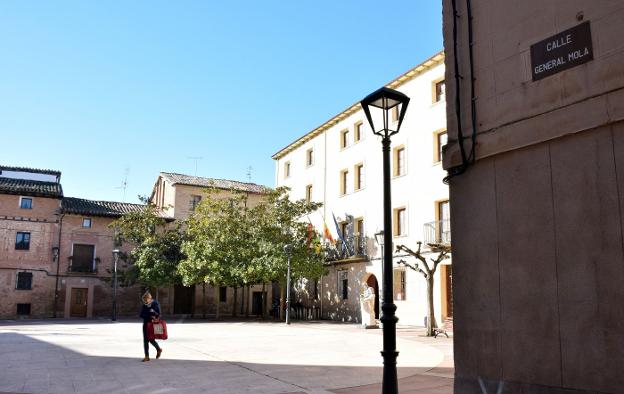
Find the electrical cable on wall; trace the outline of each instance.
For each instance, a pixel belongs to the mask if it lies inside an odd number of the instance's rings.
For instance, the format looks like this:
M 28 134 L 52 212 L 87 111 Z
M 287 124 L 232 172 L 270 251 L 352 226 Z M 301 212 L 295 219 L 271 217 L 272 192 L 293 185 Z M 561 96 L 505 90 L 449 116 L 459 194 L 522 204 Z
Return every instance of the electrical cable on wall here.
M 458 15 L 456 0 L 452 0 L 453 18 L 453 49 L 455 85 L 456 85 L 455 94 L 455 112 L 457 120 L 457 139 L 460 151 L 462 163 L 458 166 L 452 167 L 447 170 L 447 176 L 442 180 L 446 185 L 452 177 L 463 174 L 470 164 L 474 163 L 475 159 L 476 137 L 476 100 L 474 80 L 473 38 L 471 0 L 466 0 L 468 24 L 469 58 L 471 93 L 471 123 L 472 129 L 470 154 L 466 155 L 466 150 L 464 144 L 464 139 L 461 115 L 461 95 L 460 80 L 462 78 L 459 72 L 457 29 L 457 21 Z

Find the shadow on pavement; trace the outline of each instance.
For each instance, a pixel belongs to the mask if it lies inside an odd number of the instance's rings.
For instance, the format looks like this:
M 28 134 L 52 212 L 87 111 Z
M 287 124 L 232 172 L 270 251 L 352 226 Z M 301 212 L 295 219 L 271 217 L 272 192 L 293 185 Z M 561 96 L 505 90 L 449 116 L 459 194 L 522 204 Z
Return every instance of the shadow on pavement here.
M 142 364 L 139 358 L 86 355 L 61 346 L 37 339 L 34 333 L 7 332 L 0 334 L 0 392 L 21 393 L 153 393 L 284 393 L 307 392 L 364 393 L 380 393 L 380 385 L 372 384 L 344 389 L 335 389 L 347 386 L 347 381 L 378 383 L 382 372 L 382 367 L 361 367 L 334 365 L 300 365 L 280 364 L 279 354 L 266 354 L 266 363 L 247 363 L 213 359 L 208 355 L 198 360 L 176 359 L 174 354 L 168 355 L 166 344 L 163 358 Z M 453 391 L 439 391 L 447 387 L 452 387 L 452 379 L 423 375 L 416 375 L 401 379 L 401 392 L 410 392 L 410 386 L 421 388 L 415 392 L 426 393 L 449 393 Z M 426 372 L 415 368 L 400 369 L 400 377 Z M 71 336 L 81 332 L 64 334 Z

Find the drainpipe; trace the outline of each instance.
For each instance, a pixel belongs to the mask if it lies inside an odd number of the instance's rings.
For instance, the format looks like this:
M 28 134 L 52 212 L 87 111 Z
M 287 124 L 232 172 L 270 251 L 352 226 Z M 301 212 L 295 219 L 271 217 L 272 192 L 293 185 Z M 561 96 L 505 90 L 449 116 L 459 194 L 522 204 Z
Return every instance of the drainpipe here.
M 59 276 L 61 256 L 61 244 L 62 228 L 63 218 L 65 214 L 59 212 L 58 217 L 59 225 L 58 238 L 58 242 L 57 246 L 58 248 L 58 252 L 56 256 L 56 261 L 57 265 L 56 270 L 55 286 L 53 314 L 53 318 L 57 318 L 57 312 L 59 293 L 58 295 L 59 280 Z

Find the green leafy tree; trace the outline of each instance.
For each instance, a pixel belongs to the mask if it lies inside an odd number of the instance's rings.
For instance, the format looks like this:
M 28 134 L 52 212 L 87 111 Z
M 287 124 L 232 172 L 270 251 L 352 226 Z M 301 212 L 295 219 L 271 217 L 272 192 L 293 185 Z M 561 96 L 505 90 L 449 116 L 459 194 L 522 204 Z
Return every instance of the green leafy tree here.
M 244 193 L 233 191 L 224 197 L 219 190 L 210 188 L 206 191 L 206 195 L 188 220 L 186 228 L 186 238 L 182 245 L 182 249 L 186 256 L 177 269 L 185 285 L 190 285 L 211 283 L 215 286 L 217 305 L 217 319 L 219 316 L 219 286 L 226 286 L 237 287 L 246 283 L 247 279 L 248 264 L 255 252 L 254 240 L 250 235 L 248 196 Z
M 321 206 L 317 203 L 308 203 L 302 200 L 293 202 L 288 197 L 288 188 L 279 188 L 275 190 L 266 190 L 261 201 L 251 206 L 247 193 L 232 191 L 226 195 L 215 189 L 209 189 L 206 194 L 187 223 L 185 240 L 181 247 L 187 258 L 182 261 L 178 269 L 185 285 L 212 283 L 216 288 L 218 301 L 218 286 L 228 286 L 235 287 L 259 283 L 265 285 L 274 281 L 285 283 L 287 264 L 284 247 L 287 243 L 293 245 L 292 260 L 292 268 L 293 278 L 318 278 L 324 271 L 320 247 L 315 247 L 313 240 L 317 238 L 310 230 L 308 224 L 300 220 Z
M 287 260 L 284 250 L 286 245 L 291 245 L 291 279 L 294 281 L 305 278 L 316 280 L 325 273 L 324 256 L 319 241 L 320 237 L 305 218 L 309 215 L 320 208 L 323 204 L 303 200 L 292 201 L 289 197 L 289 188 L 282 187 L 271 191 L 267 195 L 264 203 L 254 207 L 254 213 L 253 232 L 258 241 L 259 252 L 252 261 L 252 266 L 260 276 L 263 282 L 279 282 L 281 290 L 280 298 L 284 301 L 285 296 L 287 269 Z
M 169 223 L 162 217 L 157 207 L 152 204 L 147 203 L 144 209 L 128 213 L 110 224 L 115 230 L 117 244 L 127 243 L 132 246 L 131 252 L 120 255 L 122 260 L 126 263 L 128 268 L 122 273 L 122 277 L 126 279 L 126 283 L 130 285 L 132 281 L 146 287 L 165 287 L 174 285 L 181 282 L 177 267 L 179 263 L 184 257 L 180 247 L 184 239 L 184 234 L 179 223 Z

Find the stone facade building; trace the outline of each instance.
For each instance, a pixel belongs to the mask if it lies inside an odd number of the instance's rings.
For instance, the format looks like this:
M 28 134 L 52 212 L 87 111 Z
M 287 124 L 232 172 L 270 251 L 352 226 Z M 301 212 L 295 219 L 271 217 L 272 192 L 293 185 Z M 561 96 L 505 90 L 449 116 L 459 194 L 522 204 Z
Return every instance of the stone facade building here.
M 448 109 L 449 142 L 443 164 L 453 176 L 450 180 L 455 288 L 455 392 L 620 393 L 624 385 L 624 215 L 624 23 L 624 3 L 620 1 L 515 1 L 511 0 L 459 2 L 444 0 L 444 31 Z M 471 156 L 474 140 L 477 148 Z
M 360 105 L 356 103 L 294 141 L 272 156 L 276 165 L 275 185 L 290 187 L 292 199 L 304 199 L 324 203 L 320 210 L 306 218 L 324 238 L 328 252 L 327 258 L 328 274 L 316 283 L 310 282 L 297 285 L 298 302 L 317 311 L 325 319 L 361 323 L 360 295 L 365 283 L 374 288 L 376 299 L 376 313 L 379 317 L 382 248 L 375 241 L 375 234 L 383 229 L 382 206 L 383 195 L 381 142 L 371 131 Z M 448 209 L 448 187 L 441 182 L 445 174 L 441 164 L 441 147 L 446 143 L 446 110 L 444 68 L 444 54 L 440 52 L 386 84 L 404 93 L 411 98 L 400 132 L 392 138 L 392 175 L 393 240 L 395 246 L 401 243 L 415 250 L 417 243 L 450 242 L 450 213 Z M 394 251 L 392 246 L 386 246 L 386 252 L 394 254 L 394 299 L 401 324 L 424 325 L 427 312 L 426 283 L 422 275 L 399 264 L 402 259 L 413 264 L 415 259 Z M 453 316 L 451 283 L 452 269 L 450 258 L 437 270 L 434 293 L 436 320 L 440 323 Z M 395 112 L 393 121 L 399 118 Z
M 95 201 L 64 197 L 60 181 L 61 173 L 57 171 L 1 166 L 0 173 L 0 286 L 0 318 L 25 317 L 85 317 L 110 316 L 112 309 L 111 299 L 110 272 L 112 268 L 113 232 L 108 226 L 113 220 L 132 210 L 141 209 L 142 205 L 112 202 Z M 118 307 L 121 314 L 136 314 L 140 288 L 120 289 Z
M 0 318 L 30 317 L 35 318 L 55 317 L 74 318 L 110 317 L 112 313 L 112 275 L 114 263 L 113 249 L 129 252 L 131 245 L 115 245 L 115 233 L 110 224 L 124 214 L 142 209 L 145 205 L 116 202 L 89 200 L 64 196 L 60 181 L 61 173 L 57 171 L 0 166 L 0 313 Z M 172 288 L 152 289 L 166 314 L 215 314 L 218 296 L 221 314 L 233 314 L 234 308 L 240 313 L 260 314 L 264 298 L 269 306 L 272 299 L 271 285 L 267 287 L 262 298 L 262 286 L 251 286 L 246 289 L 187 287 L 179 285 Z M 230 193 L 232 189 L 249 193 L 250 204 L 257 203 L 263 195 L 264 187 L 255 184 L 166 173 L 160 173 L 150 199 L 162 210 L 163 217 L 170 221 L 186 219 L 204 195 L 207 187 L 211 186 L 222 190 L 223 194 Z M 119 286 L 117 292 L 117 311 L 120 316 L 135 316 L 143 288 L 135 285 L 128 287 Z M 124 269 L 124 262 L 119 259 L 117 267 Z
M 206 195 L 207 188 L 213 188 L 219 190 L 217 196 L 228 196 L 233 190 L 247 194 L 249 204 L 254 205 L 261 201 L 266 190 L 264 186 L 252 183 L 187 175 L 174 173 L 161 172 L 158 177 L 151 192 L 150 201 L 160 209 L 166 216 L 176 220 L 183 220 L 193 213 L 196 207 Z M 219 304 L 219 313 L 226 315 L 240 315 L 247 314 L 258 315 L 262 312 L 263 285 L 255 285 L 244 288 L 214 287 L 208 284 L 204 286 L 185 287 L 181 285 L 169 290 L 173 298 L 171 313 L 184 313 L 200 315 L 206 314 L 215 315 Z M 272 286 L 267 286 L 264 290 L 264 299 L 266 303 L 266 309 L 270 308 L 273 296 Z

